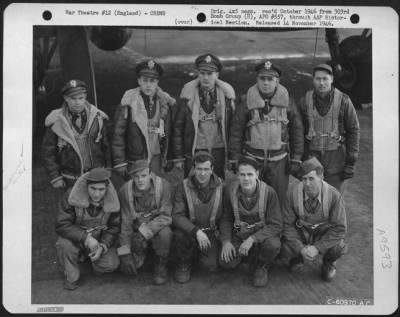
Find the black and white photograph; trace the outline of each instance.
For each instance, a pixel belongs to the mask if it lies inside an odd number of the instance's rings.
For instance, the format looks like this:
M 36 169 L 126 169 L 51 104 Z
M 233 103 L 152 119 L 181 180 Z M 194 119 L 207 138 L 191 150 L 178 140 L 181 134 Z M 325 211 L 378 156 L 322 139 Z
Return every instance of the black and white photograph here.
M 26 257 L 11 250 L 12 262 L 3 255 L 6 273 L 15 265 L 23 267 L 21 275 L 16 267 L 12 273 L 27 286 L 24 303 L 33 312 L 109 312 L 112 306 L 124 312 L 195 313 L 292 313 L 317 312 L 360 313 L 357 308 L 391 312 L 398 307 L 392 296 L 385 305 L 385 288 L 395 291 L 398 280 L 397 228 L 398 162 L 398 133 L 381 132 L 388 125 L 398 132 L 398 50 L 395 60 L 385 59 L 385 52 L 399 47 L 377 47 L 383 40 L 382 34 L 398 37 L 393 17 L 381 8 L 375 14 L 388 17 L 388 26 L 375 26 L 371 9 L 354 10 L 345 7 L 267 6 L 185 6 L 194 13 L 188 19 L 167 5 L 154 6 L 126 5 L 54 5 L 55 9 L 33 7 L 41 15 L 30 24 L 25 62 L 23 89 L 16 93 L 31 104 L 15 105 L 16 95 L 5 104 L 5 129 L 4 145 L 13 143 L 9 155 L 3 151 L 5 165 L 11 165 L 2 178 L 6 207 L 16 206 L 15 212 L 4 209 L 3 248 L 19 243 Z M 18 81 L 11 75 L 3 84 L 6 99 Z M 9 273 L 2 286 L 15 291 Z M 381 95 L 391 88 L 395 91 L 386 99 Z M 30 110 L 18 121 L 14 119 L 26 109 Z M 5 52 L 12 46 L 5 35 Z M 385 156 L 381 150 L 387 147 L 394 149 Z M 145 16 L 149 23 L 134 23 Z M 7 53 L 15 66 L 17 57 Z M 14 224 L 23 218 L 24 228 Z

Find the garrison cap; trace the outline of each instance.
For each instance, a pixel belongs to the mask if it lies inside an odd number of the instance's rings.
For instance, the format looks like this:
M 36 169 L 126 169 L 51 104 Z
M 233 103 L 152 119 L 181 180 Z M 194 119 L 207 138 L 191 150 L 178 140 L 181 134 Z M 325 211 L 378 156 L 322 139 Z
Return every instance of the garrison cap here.
M 314 170 L 321 169 L 323 170 L 323 167 L 316 157 L 312 157 L 312 158 L 305 160 L 307 161 L 302 162 L 299 168 L 298 173 L 299 177 L 302 177 L 307 174 Z
M 192 158 L 192 164 L 194 167 L 196 159 L 200 157 L 200 156 L 204 156 L 208 158 L 211 163 L 211 165 L 214 165 L 214 157 L 207 151 L 199 151 L 195 153 Z
M 282 72 L 280 68 L 269 60 L 267 60 L 258 64 L 255 69 L 258 74 L 259 75 L 279 77 L 281 76 Z
M 333 75 L 333 70 L 331 66 L 327 64 L 320 64 L 316 66 L 313 69 L 313 73 L 314 73 L 318 70 L 322 70 L 327 72 L 332 75 Z
M 88 172 L 85 177 L 88 184 L 95 183 L 108 183 L 111 176 L 110 172 L 104 168 L 100 167 L 96 168 L 95 168 Z
M 250 156 L 245 155 L 241 155 L 238 160 L 238 167 L 241 165 L 249 165 L 253 166 L 256 170 L 259 170 L 260 169 L 260 165 L 258 161 L 254 158 Z
M 67 82 L 61 90 L 62 94 L 66 96 L 71 97 L 78 94 L 83 93 L 87 93 L 87 86 L 85 82 L 77 79 L 72 79 Z
M 157 79 L 162 76 L 164 71 L 160 64 L 157 63 L 153 60 L 147 60 L 140 63 L 136 66 L 136 73 L 137 77 L 144 75 L 148 77 L 155 78 Z
M 222 64 L 218 57 L 212 54 L 205 54 L 197 57 L 195 61 L 196 68 L 200 71 L 205 71 L 220 72 L 222 68 Z
M 128 169 L 128 173 L 131 177 L 132 176 L 137 172 L 141 171 L 147 168 L 149 168 L 149 162 L 146 160 L 138 160 L 133 162 L 129 170 Z

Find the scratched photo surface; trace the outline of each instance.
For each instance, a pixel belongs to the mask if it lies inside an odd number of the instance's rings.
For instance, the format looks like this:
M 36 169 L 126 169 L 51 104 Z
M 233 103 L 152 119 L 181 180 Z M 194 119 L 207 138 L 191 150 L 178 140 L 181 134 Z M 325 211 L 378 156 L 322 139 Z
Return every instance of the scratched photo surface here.
M 320 278 L 321 257 L 305 266 L 302 272 L 290 272 L 278 260 L 270 266 L 268 286 L 259 290 L 253 287 L 245 265 L 233 270 L 222 270 L 215 273 L 206 273 L 195 268 L 190 282 L 182 285 L 174 281 L 176 255 L 170 255 L 168 283 L 160 287 L 152 285 L 152 264 L 147 262 L 135 279 L 128 278 L 119 271 L 101 276 L 94 275 L 88 262 L 81 265 L 82 285 L 72 293 L 63 289 L 63 273 L 57 257 L 55 222 L 63 190 L 52 188 L 41 157 L 41 149 L 45 128 L 45 119 L 51 111 L 60 107 L 63 101 L 61 89 L 66 81 L 78 77 L 88 83 L 88 101 L 106 113 L 111 121 L 125 91 L 137 87 L 135 68 L 141 61 L 152 58 L 163 66 L 164 74 L 159 83 L 161 88 L 177 100 L 184 84 L 196 78 L 195 60 L 197 56 L 209 52 L 219 57 L 223 65 L 219 78 L 233 86 L 237 96 L 243 95 L 256 81 L 255 66 L 260 61 L 270 59 L 282 68 L 281 83 L 298 102 L 312 86 L 312 66 L 332 60 L 325 28 L 279 31 L 272 29 L 214 29 L 140 28 L 114 28 L 70 26 L 49 27 L 45 26 L 33 26 L 33 143 L 32 188 L 32 279 L 31 304 L 154 304 L 265 305 L 279 304 L 322 305 L 337 302 L 373 304 L 374 299 L 373 236 L 373 200 L 372 61 L 372 31 L 366 36 L 363 29 L 336 29 L 343 65 L 349 72 L 337 85 L 350 96 L 356 108 L 361 130 L 359 153 L 354 178 L 346 182 L 344 195 L 347 217 L 347 236 L 348 252 L 337 262 L 337 276 L 328 284 Z M 175 168 L 164 175 L 175 186 L 182 180 L 183 174 Z M 361 37 L 364 41 L 363 46 L 359 45 Z M 79 33 L 78 40 L 73 39 Z

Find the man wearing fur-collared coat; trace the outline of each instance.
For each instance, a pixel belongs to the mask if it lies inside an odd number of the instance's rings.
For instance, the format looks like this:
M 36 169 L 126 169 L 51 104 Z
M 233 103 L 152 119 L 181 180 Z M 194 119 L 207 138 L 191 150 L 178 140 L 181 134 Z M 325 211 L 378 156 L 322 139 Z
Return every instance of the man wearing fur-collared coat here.
M 65 102 L 61 108 L 52 111 L 46 118 L 45 123 L 47 129 L 43 139 L 42 148 L 42 158 L 51 183 L 54 188 L 71 187 L 80 175 L 96 167 L 111 167 L 111 152 L 106 127 L 108 116 L 96 107 L 87 102 L 86 97 L 86 84 L 79 80 L 71 80 L 66 83 L 62 90 Z
M 185 169 L 184 177 L 187 177 L 192 166 L 191 160 L 195 152 L 202 151 L 208 151 L 215 159 L 214 173 L 218 176 L 224 178 L 224 169 L 227 157 L 227 142 L 231 116 L 234 109 L 235 93 L 232 86 L 218 78 L 222 65 L 218 58 L 211 54 L 206 54 L 198 57 L 195 62 L 197 68 L 199 73 L 198 78 L 188 83 L 183 87 L 178 104 L 178 111 L 175 122 L 173 132 L 173 154 L 176 167 Z
M 121 102 L 116 111 L 113 124 L 112 150 L 113 158 L 113 165 L 114 169 L 125 181 L 129 180 L 128 171 L 136 160 L 147 160 L 150 164 L 151 171 L 158 176 L 162 176 L 162 169 L 166 162 L 168 150 L 171 111 L 171 107 L 175 104 L 175 100 L 158 86 L 159 80 L 163 73 L 162 67 L 157 63 L 151 60 L 140 63 L 136 68 L 136 71 L 139 87 L 132 89 L 126 91 L 123 96 Z
M 279 197 L 280 203 L 284 201 L 288 187 L 290 173 L 295 175 L 301 161 L 304 145 L 302 120 L 298 113 L 296 105 L 285 87 L 280 84 L 281 71 L 279 67 L 270 61 L 260 63 L 256 66 L 257 78 L 257 83 L 248 89 L 247 94 L 242 97 L 231 123 L 229 146 L 229 158 L 232 163 L 236 163 L 240 153 L 254 158 L 260 163 L 260 179 L 273 187 Z
M 119 266 L 119 261 L 114 244 L 120 231 L 121 222 L 120 211 L 120 205 L 117 193 L 109 179 L 111 173 L 103 168 L 96 168 L 81 176 L 76 182 L 73 187 L 66 192 L 61 202 L 56 223 L 56 231 L 59 236 L 56 246 L 60 263 L 64 270 L 64 288 L 68 290 L 73 290 L 77 288 L 80 275 L 79 263 L 84 259 L 90 259 L 94 271 L 98 273 L 103 273 L 115 271 Z

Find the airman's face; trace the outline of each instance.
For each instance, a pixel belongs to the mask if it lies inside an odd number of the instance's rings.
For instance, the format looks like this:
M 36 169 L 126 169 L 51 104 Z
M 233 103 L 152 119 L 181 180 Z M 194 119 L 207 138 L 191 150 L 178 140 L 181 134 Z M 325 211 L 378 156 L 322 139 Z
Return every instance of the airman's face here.
M 198 182 L 202 185 L 207 185 L 210 180 L 211 176 L 213 172 L 213 168 L 210 161 L 205 161 L 207 162 L 199 163 L 195 163 L 194 171 L 194 175 Z
M 155 78 L 147 76 L 143 75 L 145 76 L 140 76 L 138 79 L 138 83 L 141 91 L 146 95 L 150 97 L 154 96 L 159 83 L 159 80 Z
M 137 189 L 140 191 L 145 191 L 149 189 L 150 188 L 151 180 L 151 176 L 150 169 L 148 168 L 145 169 L 137 172 L 133 175 L 133 180 L 135 184 Z
M 302 175 L 303 188 L 304 192 L 310 197 L 315 197 L 320 192 L 322 185 L 322 177 L 319 175 L 317 173 L 314 169 L 313 171 L 311 171 L 307 174 L 303 176 Z
M 94 183 L 88 185 L 88 190 L 89 196 L 91 201 L 95 203 L 99 203 L 104 197 L 106 193 L 107 189 L 107 184 L 103 183 Z
M 80 93 L 72 96 L 68 96 L 64 95 L 64 99 L 67 105 L 69 110 L 72 112 L 79 112 L 83 111 L 84 107 L 85 107 L 87 94 L 85 93 Z
M 315 90 L 318 94 L 325 95 L 330 92 L 332 87 L 333 81 L 333 76 L 327 72 L 322 70 L 316 70 L 313 79 L 313 85 Z
M 238 169 L 238 175 L 241 188 L 246 191 L 251 192 L 256 188 L 257 182 L 258 177 L 259 173 L 253 166 L 245 164 L 241 164 Z
M 267 94 L 272 94 L 275 90 L 279 83 L 279 78 L 278 78 L 274 76 L 263 75 L 259 75 L 257 78 L 257 84 L 258 88 L 262 93 Z
M 219 74 L 218 72 L 209 71 L 205 71 L 201 70 L 203 71 L 199 71 L 198 76 L 200 82 L 200 86 L 205 89 L 210 90 L 214 88 L 215 87 L 215 83 L 217 79 Z

